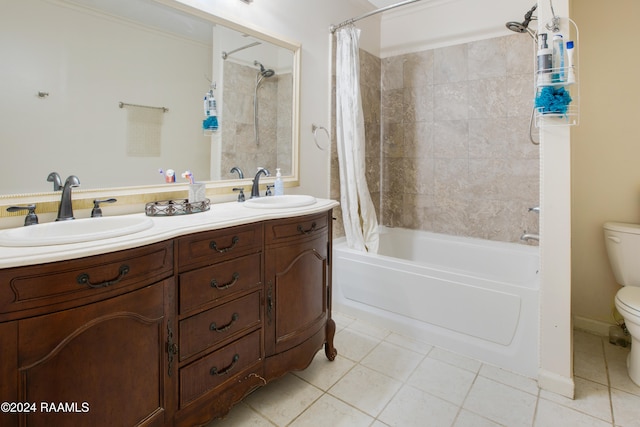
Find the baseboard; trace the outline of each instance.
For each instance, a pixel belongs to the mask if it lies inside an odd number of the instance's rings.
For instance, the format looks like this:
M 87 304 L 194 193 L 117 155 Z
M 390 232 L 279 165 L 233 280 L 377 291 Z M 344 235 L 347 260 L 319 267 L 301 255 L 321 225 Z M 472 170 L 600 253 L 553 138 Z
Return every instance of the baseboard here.
M 574 399 L 575 390 L 575 386 L 573 378 L 566 377 L 547 371 L 543 369 L 539 369 L 538 374 L 538 384 L 539 388 L 548 391 L 573 399 Z
M 609 328 L 614 324 L 601 321 L 586 318 L 578 316 L 573 316 L 573 325 L 574 329 L 583 331 L 601 336 L 609 336 Z

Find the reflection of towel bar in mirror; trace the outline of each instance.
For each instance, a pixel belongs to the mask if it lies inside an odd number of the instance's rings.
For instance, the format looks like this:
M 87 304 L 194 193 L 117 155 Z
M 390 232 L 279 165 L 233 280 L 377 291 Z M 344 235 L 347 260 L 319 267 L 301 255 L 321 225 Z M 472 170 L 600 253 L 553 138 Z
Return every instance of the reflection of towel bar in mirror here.
M 141 105 L 137 104 L 133 104 L 121 102 L 119 102 L 119 108 L 123 108 L 126 106 L 136 107 L 141 108 L 160 109 L 164 111 L 165 113 L 169 111 L 169 109 L 165 107 L 158 107 Z
M 315 144 L 321 150 L 326 150 L 330 144 L 331 140 L 331 137 L 329 132 L 325 127 L 312 124 L 312 132 Z M 322 130 L 326 133 L 328 142 L 325 146 L 321 146 L 318 142 L 317 134 L 318 130 Z

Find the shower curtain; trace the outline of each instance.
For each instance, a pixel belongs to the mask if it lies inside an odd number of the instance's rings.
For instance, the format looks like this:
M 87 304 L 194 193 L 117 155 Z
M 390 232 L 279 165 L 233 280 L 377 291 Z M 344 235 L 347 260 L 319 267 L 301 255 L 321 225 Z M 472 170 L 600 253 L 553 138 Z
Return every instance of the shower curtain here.
M 359 77 L 359 42 L 360 30 L 351 25 L 337 31 L 336 74 L 336 100 L 337 146 L 339 163 L 340 197 L 343 219 L 347 243 L 350 248 L 376 253 L 378 249 L 378 226 L 374 206 L 368 188 L 365 175 L 365 144 L 364 121 L 361 99 Z

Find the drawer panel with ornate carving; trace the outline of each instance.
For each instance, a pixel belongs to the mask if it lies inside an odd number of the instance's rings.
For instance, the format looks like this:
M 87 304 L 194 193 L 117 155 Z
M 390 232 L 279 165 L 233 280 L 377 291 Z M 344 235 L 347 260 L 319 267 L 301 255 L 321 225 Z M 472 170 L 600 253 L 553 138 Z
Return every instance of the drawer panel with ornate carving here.
M 246 254 L 258 252 L 262 250 L 263 229 L 262 224 L 251 224 L 195 234 L 177 239 L 178 263 L 180 271 L 207 265 L 233 258 Z
M 261 361 L 261 331 L 257 330 L 211 354 L 180 369 L 180 406 L 182 407 L 206 392 L 219 386 L 228 380 L 234 378 L 237 374 L 246 373 L 247 369 L 253 367 Z
M 91 302 L 148 285 L 173 275 L 173 244 L 171 240 L 147 246 L 84 258 L 25 267 L 20 267 L 0 270 L 0 314 L 32 309 L 28 314 L 39 314 L 49 311 L 63 309 Z
M 192 310 L 209 305 L 215 301 L 252 288 L 258 286 L 262 283 L 262 255 L 258 253 L 227 261 L 207 267 L 180 274 L 179 278 L 180 294 L 179 306 L 181 315 Z
M 261 295 L 259 291 L 253 293 L 186 319 L 180 322 L 180 360 L 184 360 L 207 348 L 239 335 L 253 327 L 260 326 L 261 322 Z
M 328 216 L 326 212 L 318 215 L 310 215 L 297 218 L 292 218 L 289 220 L 275 220 L 266 224 L 265 231 L 265 243 L 270 244 L 284 242 L 306 236 L 311 236 L 327 230 L 328 226 Z

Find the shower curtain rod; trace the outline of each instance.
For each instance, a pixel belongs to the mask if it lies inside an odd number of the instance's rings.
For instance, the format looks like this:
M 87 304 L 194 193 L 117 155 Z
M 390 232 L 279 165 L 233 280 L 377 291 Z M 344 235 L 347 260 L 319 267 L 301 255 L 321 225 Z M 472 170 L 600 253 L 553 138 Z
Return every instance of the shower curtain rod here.
M 261 42 L 254 42 L 249 44 L 233 50 L 229 52 L 224 51 L 222 52 L 222 56 L 223 60 L 226 60 L 232 54 L 245 49 L 256 46 L 261 44 Z
M 401 2 L 395 4 L 380 8 L 357 17 L 352 18 L 344 21 L 336 25 L 330 25 L 330 32 L 333 33 L 338 29 L 356 22 L 360 20 L 376 14 L 380 13 L 402 6 L 412 3 L 417 2 L 422 0 L 409 0 Z

